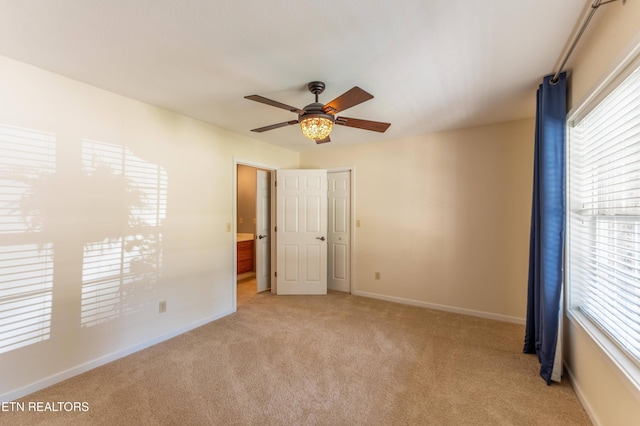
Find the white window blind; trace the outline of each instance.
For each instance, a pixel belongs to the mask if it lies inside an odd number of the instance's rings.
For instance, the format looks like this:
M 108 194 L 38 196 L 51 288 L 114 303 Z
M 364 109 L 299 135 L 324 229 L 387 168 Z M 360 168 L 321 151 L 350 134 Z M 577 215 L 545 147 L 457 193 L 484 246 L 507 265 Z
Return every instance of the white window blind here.
M 602 101 L 576 124 L 569 126 L 569 235 L 568 242 L 570 309 L 579 311 L 587 317 L 635 363 L 640 363 L 640 69 L 639 67 Z

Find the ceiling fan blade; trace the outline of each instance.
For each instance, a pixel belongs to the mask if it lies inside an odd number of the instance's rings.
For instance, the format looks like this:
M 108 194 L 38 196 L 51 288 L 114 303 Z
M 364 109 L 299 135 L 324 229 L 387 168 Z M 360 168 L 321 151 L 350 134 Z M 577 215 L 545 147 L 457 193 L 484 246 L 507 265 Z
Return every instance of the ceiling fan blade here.
M 291 112 L 294 112 L 300 115 L 305 113 L 305 111 L 298 108 L 287 105 L 267 98 L 257 95 L 251 95 L 249 96 L 245 96 L 245 99 L 247 99 L 262 103 L 287 110 Z
M 298 120 L 292 120 L 290 121 L 284 122 L 267 126 L 259 128 L 253 129 L 250 131 L 257 132 L 262 132 L 278 128 L 287 126 L 289 125 L 298 124 Z
M 316 139 L 316 144 L 321 144 L 326 143 L 331 141 L 330 137 L 328 135 L 325 139 L 317 140 Z
M 349 127 L 357 128 L 367 130 L 374 131 L 382 133 L 386 131 L 391 124 L 388 123 L 366 120 L 344 117 L 336 117 L 335 124 L 342 125 Z
M 373 95 L 356 86 L 351 89 L 325 105 L 324 104 L 323 110 L 327 113 L 334 114 L 347 109 L 364 102 L 373 98 Z

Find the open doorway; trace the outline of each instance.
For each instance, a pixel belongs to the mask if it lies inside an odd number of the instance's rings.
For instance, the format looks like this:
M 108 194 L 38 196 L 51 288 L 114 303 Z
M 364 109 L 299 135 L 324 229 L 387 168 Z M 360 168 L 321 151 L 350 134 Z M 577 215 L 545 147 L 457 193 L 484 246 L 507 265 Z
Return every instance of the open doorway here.
M 269 290 L 271 286 L 270 272 L 271 266 L 271 182 L 272 170 L 258 167 L 253 165 L 236 163 L 236 219 L 236 307 L 245 303 L 258 293 Z

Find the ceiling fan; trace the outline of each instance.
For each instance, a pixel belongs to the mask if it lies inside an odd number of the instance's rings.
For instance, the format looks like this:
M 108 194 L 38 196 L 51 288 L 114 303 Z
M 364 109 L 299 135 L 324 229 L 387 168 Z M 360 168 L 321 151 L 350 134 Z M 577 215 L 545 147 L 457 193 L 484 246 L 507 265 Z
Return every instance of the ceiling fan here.
M 325 90 L 325 83 L 320 81 L 313 81 L 308 84 L 309 91 L 315 95 L 315 102 L 308 105 L 303 109 L 296 108 L 258 95 L 245 96 L 245 98 L 251 100 L 284 109 L 298 114 L 298 119 L 275 124 L 250 130 L 256 132 L 262 132 L 299 123 L 303 134 L 308 138 L 313 140 L 318 144 L 330 142 L 330 134 L 334 124 L 384 133 L 390 125 L 389 123 L 365 120 L 340 116 L 336 118 L 335 114 L 371 99 L 373 95 L 356 86 L 324 105 L 318 102 L 318 95 Z

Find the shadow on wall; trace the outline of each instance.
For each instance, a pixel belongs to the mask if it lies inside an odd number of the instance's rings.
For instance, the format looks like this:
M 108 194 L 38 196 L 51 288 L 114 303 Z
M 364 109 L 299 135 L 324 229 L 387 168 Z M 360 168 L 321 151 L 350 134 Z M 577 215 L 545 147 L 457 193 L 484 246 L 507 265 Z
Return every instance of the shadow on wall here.
M 80 306 L 73 306 L 79 327 L 90 327 L 114 320 L 142 309 L 155 300 L 155 291 L 162 265 L 162 222 L 166 216 L 168 176 L 162 167 L 138 158 L 128 147 L 84 139 L 81 145 L 81 167 L 79 173 L 61 173 L 56 166 L 56 134 L 0 125 L 0 266 L 0 354 L 50 339 L 54 298 L 80 301 Z M 80 263 L 82 272 L 59 275 L 53 271 L 70 267 L 78 269 Z M 68 282 L 70 276 L 81 277 L 74 282 Z

